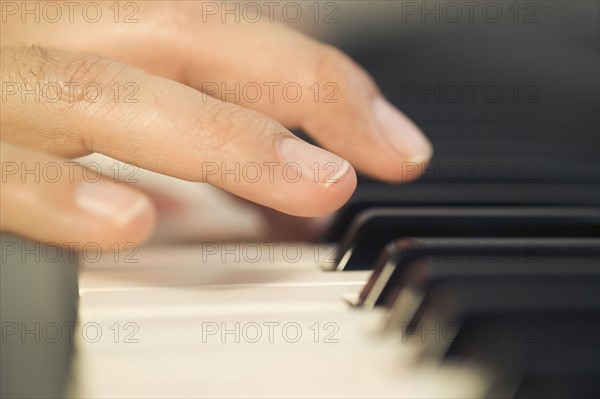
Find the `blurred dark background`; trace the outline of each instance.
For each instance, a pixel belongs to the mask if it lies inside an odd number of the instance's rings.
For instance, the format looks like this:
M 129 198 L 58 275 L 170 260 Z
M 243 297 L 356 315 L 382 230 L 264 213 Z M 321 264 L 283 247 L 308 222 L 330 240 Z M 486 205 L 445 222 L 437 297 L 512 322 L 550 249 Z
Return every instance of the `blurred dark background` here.
M 426 181 L 454 182 L 457 175 L 451 167 L 445 173 L 442 166 L 448 163 L 481 162 L 481 169 L 492 163 L 502 164 L 501 177 L 497 178 L 490 165 L 488 172 L 477 173 L 475 166 L 461 174 L 465 183 L 480 178 L 483 182 L 548 183 L 598 182 L 600 145 L 599 124 L 599 3 L 595 1 L 507 1 L 475 2 L 471 13 L 462 2 L 427 2 L 373 1 L 369 2 L 340 2 L 340 24 L 347 26 L 335 41 L 373 75 L 388 98 L 418 123 L 434 143 L 436 154 Z M 350 11 L 352 5 L 376 10 L 367 28 L 356 28 L 369 22 L 349 23 L 345 10 Z

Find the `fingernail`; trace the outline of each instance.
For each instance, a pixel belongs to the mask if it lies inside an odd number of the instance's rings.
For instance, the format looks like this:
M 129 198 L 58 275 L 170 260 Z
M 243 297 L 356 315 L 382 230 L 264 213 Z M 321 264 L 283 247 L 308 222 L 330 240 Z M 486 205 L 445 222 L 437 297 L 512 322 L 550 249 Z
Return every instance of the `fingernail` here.
M 351 168 L 350 164 L 346 160 L 320 148 L 297 139 L 289 138 L 285 138 L 280 141 L 280 152 L 283 159 L 286 164 L 290 164 L 294 163 L 299 165 L 303 178 L 308 179 L 318 184 L 327 189 L 339 181 L 349 172 Z
M 76 190 L 76 204 L 85 211 L 111 220 L 118 228 L 127 225 L 140 214 L 150 209 L 151 205 L 148 199 L 144 196 L 137 193 L 133 190 L 115 183 L 100 180 L 96 182 L 84 182 L 79 185 Z
M 381 131 L 394 150 L 408 162 L 421 163 L 429 161 L 432 155 L 433 150 L 430 142 L 415 124 L 383 98 L 376 98 L 373 104 L 373 111 L 379 125 Z

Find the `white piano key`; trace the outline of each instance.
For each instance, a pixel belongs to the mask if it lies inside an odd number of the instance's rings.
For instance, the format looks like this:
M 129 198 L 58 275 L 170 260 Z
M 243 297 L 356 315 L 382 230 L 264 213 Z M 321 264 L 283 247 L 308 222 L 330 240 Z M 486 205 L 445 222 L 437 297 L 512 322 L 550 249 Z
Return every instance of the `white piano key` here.
M 243 242 L 222 243 L 212 242 L 205 242 L 194 245 L 184 245 L 136 247 L 132 245 L 119 253 L 106 250 L 100 253 L 90 253 L 80 258 L 80 266 L 83 271 L 97 269 L 104 270 L 110 268 L 120 270 L 125 268 L 149 270 L 155 268 L 195 268 L 199 266 L 211 269 L 219 269 L 226 263 L 228 269 L 242 268 L 283 270 L 284 269 L 294 269 L 315 270 L 315 264 L 328 263 L 333 263 L 337 247 L 333 244 L 320 244 L 289 242 L 265 242 L 261 243 Z
M 485 392 L 485 379 L 459 367 L 442 367 L 415 363 L 415 349 L 393 334 L 382 334 L 383 309 L 367 311 L 352 308 L 341 298 L 343 294 L 358 294 L 371 272 L 334 273 L 321 271 L 311 258 L 293 265 L 285 262 L 200 264 L 194 261 L 198 249 L 179 253 L 173 267 L 164 265 L 165 259 L 175 259 L 155 250 L 143 250 L 143 264 L 120 268 L 106 260 L 106 264 L 85 265 L 81 270 L 80 325 L 76 333 L 76 378 L 71 393 L 77 397 L 431 397 L 482 397 Z M 255 331 L 261 332 L 258 340 Z

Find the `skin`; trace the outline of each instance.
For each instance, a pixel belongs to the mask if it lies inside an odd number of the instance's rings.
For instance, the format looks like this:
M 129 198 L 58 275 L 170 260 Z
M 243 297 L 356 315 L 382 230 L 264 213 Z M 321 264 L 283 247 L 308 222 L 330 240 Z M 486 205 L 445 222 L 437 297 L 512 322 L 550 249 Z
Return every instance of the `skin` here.
M 91 25 L 76 12 L 73 24 L 65 16 L 57 23 L 22 21 L 19 14 L 4 12 L 1 30 L 1 148 L 2 172 L 0 229 L 45 242 L 95 241 L 105 248 L 116 242 L 142 242 L 153 232 L 157 209 L 142 190 L 106 177 L 91 183 L 79 166 L 68 163 L 68 159 L 97 152 L 153 171 L 186 180 L 207 182 L 242 198 L 291 215 L 311 217 L 329 214 L 344 205 L 356 187 L 355 169 L 386 182 L 401 183 L 417 177 L 412 167 L 409 175 L 404 166 L 408 162 L 423 168 L 432 155 L 431 145 L 420 130 L 399 111 L 391 108 L 367 73 L 340 51 L 272 21 L 224 23 L 217 17 L 204 20 L 202 2 L 137 2 L 136 23 L 115 23 L 109 2 L 103 3 L 105 17 Z M 236 164 L 259 166 L 261 179 L 234 178 L 215 173 L 212 167 L 234 169 Z M 228 94 L 220 89 L 250 84 L 264 88 L 261 96 Z M 20 95 L 24 87 L 62 87 L 60 98 L 47 91 L 38 102 L 33 95 Z M 47 164 L 61 168 L 59 179 L 22 174 L 23 170 L 43 170 Z M 294 137 L 290 128 L 302 128 L 326 150 L 320 150 Z M 298 102 L 283 98 L 281 87 L 290 82 L 303 91 Z M 301 179 L 285 178 L 284 166 L 294 161 L 300 166 Z M 91 82 L 103 94 L 92 102 L 81 89 Z M 265 82 L 278 85 L 271 98 Z M 78 87 L 69 93 L 64 87 L 75 82 Z M 320 93 L 318 101 L 313 97 L 315 82 Z M 335 90 L 334 102 L 324 101 Z M 134 91 L 134 103 L 124 101 Z M 377 110 L 386 109 L 383 117 Z

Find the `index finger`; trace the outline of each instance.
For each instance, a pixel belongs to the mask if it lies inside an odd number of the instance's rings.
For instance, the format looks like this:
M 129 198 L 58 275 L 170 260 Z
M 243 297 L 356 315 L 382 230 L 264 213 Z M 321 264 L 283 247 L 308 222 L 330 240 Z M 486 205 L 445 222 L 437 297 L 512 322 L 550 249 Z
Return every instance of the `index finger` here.
M 331 213 L 345 203 L 355 188 L 356 176 L 350 164 L 344 159 L 298 139 L 276 121 L 257 112 L 216 100 L 182 84 L 149 74 L 116 61 L 86 54 L 76 54 L 36 47 L 30 49 L 2 49 L 2 138 L 23 145 L 72 157 L 97 152 L 161 173 L 187 180 L 207 182 L 255 202 L 293 215 L 316 216 Z

